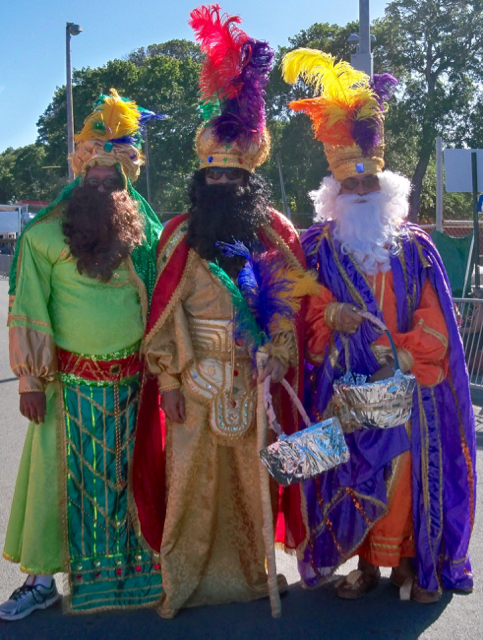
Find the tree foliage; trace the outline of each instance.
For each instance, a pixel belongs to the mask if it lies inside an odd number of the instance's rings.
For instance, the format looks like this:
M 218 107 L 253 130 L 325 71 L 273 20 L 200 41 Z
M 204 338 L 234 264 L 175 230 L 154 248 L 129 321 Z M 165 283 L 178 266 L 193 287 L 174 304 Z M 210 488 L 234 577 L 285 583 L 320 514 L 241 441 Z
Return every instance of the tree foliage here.
M 386 166 L 409 176 L 413 184 L 411 203 L 413 219 L 418 211 L 421 219 L 434 218 L 435 198 L 435 139 L 438 134 L 454 146 L 483 147 L 483 110 L 480 87 L 482 76 L 483 0 L 392 0 L 387 7 L 385 16 L 374 23 L 372 30 L 377 39 L 374 49 L 375 72 L 390 72 L 401 80 L 396 96 L 391 100 L 385 126 Z M 149 167 L 152 204 L 157 211 L 182 211 L 186 205 L 187 181 L 197 165 L 193 146 L 195 134 L 201 120 L 197 106 L 197 84 L 203 56 L 197 44 L 184 40 L 173 40 L 141 48 L 95 69 L 85 68 L 74 72 L 73 87 L 75 127 L 78 131 L 99 95 L 114 87 L 123 95 L 131 97 L 144 107 L 168 115 L 170 119 L 149 124 Z M 260 171 L 272 183 L 275 204 L 281 208 L 280 174 L 284 181 L 288 205 L 294 214 L 311 214 L 312 206 L 307 192 L 318 187 L 328 169 L 322 145 L 314 140 L 310 120 L 305 115 L 291 113 L 287 106 L 290 100 L 311 95 L 311 91 L 301 82 L 289 87 L 281 78 L 280 63 L 285 52 L 298 47 L 317 48 L 349 61 L 352 47 L 347 40 L 350 34 L 358 31 L 358 24 L 354 22 L 344 26 L 317 23 L 290 38 L 288 47 L 279 48 L 267 92 L 267 120 L 272 139 L 272 156 Z M 0 155 L 0 201 L 6 202 L 21 199 L 53 199 L 67 179 L 66 106 L 65 87 L 59 87 L 38 122 L 38 141 L 20 149 L 8 149 Z M 445 194 L 445 216 L 471 217 L 467 196 L 460 194 Z M 146 196 L 146 173 L 143 169 L 137 187 Z
M 417 141 L 413 157 L 414 167 L 410 174 L 413 186 L 410 202 L 412 219 L 417 221 L 424 179 L 434 151 L 436 137 L 440 135 L 459 144 L 466 141 L 461 137 L 461 127 L 479 94 L 478 87 L 483 78 L 482 57 L 483 31 L 482 0 L 394 0 L 387 5 L 385 17 L 377 22 L 374 30 L 382 46 L 377 49 L 377 58 L 381 66 L 398 77 L 401 83 L 396 107 L 388 118 L 388 128 L 402 141 L 405 134 Z

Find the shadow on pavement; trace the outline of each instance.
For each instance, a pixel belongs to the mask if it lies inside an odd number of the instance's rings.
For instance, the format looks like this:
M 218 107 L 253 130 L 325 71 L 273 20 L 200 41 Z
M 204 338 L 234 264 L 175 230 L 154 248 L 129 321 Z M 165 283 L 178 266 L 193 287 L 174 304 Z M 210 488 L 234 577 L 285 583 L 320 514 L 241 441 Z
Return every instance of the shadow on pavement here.
M 398 590 L 392 586 L 387 578 L 383 578 L 377 588 L 361 600 L 349 602 L 338 599 L 331 584 L 312 592 L 302 589 L 300 585 L 292 585 L 287 595 L 282 597 L 283 615 L 280 619 L 271 619 L 268 599 L 245 604 L 238 604 L 182 610 L 174 620 L 163 620 L 153 610 L 138 610 L 130 612 L 98 613 L 90 615 L 62 616 L 61 607 L 39 612 L 24 620 L 14 623 L 0 623 L 0 635 L 1 639 L 38 638 L 60 638 L 104 639 L 147 638 L 151 636 L 173 640 L 184 638 L 249 639 L 267 638 L 274 639 L 325 638 L 362 639 L 379 637 L 413 639 L 417 638 L 438 619 L 453 598 L 452 592 L 445 592 L 440 602 L 434 605 L 422 605 L 412 602 L 403 602 L 398 599 Z

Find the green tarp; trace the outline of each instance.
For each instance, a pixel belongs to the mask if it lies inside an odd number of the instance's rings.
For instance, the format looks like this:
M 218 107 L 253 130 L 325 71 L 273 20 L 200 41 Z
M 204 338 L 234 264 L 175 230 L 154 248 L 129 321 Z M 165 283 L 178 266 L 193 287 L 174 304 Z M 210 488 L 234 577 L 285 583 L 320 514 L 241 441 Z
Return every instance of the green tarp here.
M 436 230 L 432 230 L 430 234 L 441 256 L 449 278 L 452 290 L 452 296 L 458 298 L 465 297 L 469 294 L 471 287 L 471 268 L 470 270 L 465 294 L 463 290 L 468 261 L 470 254 L 473 233 L 463 237 L 453 237 Z

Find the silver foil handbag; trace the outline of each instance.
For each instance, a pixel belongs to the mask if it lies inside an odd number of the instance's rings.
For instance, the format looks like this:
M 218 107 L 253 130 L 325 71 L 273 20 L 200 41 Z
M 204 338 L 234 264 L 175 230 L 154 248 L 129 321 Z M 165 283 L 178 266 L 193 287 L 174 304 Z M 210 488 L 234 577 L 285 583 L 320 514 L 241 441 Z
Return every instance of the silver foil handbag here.
M 265 386 L 264 395 L 265 406 L 270 427 L 275 430 L 278 436 L 278 440 L 260 451 L 259 456 L 269 472 L 280 485 L 286 486 L 309 479 L 349 460 L 349 452 L 340 423 L 337 418 L 333 417 L 316 424 L 312 425 L 299 399 L 285 378 L 282 383 L 299 411 L 307 428 L 288 436 L 283 433 L 275 417 L 269 387 L 270 383 L 269 378 Z
M 392 348 L 395 365 L 395 371 L 394 376 L 385 380 L 370 383 L 366 382 L 367 376 L 360 374 L 355 374 L 348 370 L 346 374 L 336 381 L 333 386 L 334 393 L 331 405 L 332 412 L 339 418 L 345 432 L 361 429 L 386 429 L 405 424 L 411 416 L 413 401 L 413 393 L 416 383 L 415 377 L 411 374 L 404 374 L 400 369 L 396 348 L 393 339 L 385 326 L 378 318 L 367 312 L 359 311 L 360 315 L 377 325 L 388 337 Z M 346 348 L 346 366 L 350 361 Z

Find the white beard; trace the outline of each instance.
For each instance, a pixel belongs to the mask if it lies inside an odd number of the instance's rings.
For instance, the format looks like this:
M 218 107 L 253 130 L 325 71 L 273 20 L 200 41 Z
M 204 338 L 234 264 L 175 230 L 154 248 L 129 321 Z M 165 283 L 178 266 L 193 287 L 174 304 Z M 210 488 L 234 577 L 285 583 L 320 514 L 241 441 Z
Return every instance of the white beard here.
M 376 275 L 379 271 L 386 272 L 390 270 L 390 259 L 397 251 L 397 239 L 399 235 L 400 216 L 401 212 L 399 207 L 395 207 L 390 196 L 382 191 L 376 191 L 363 196 L 355 194 L 346 194 L 337 196 L 331 217 L 335 222 L 334 236 L 341 244 L 342 253 L 350 254 L 365 274 L 370 275 Z

